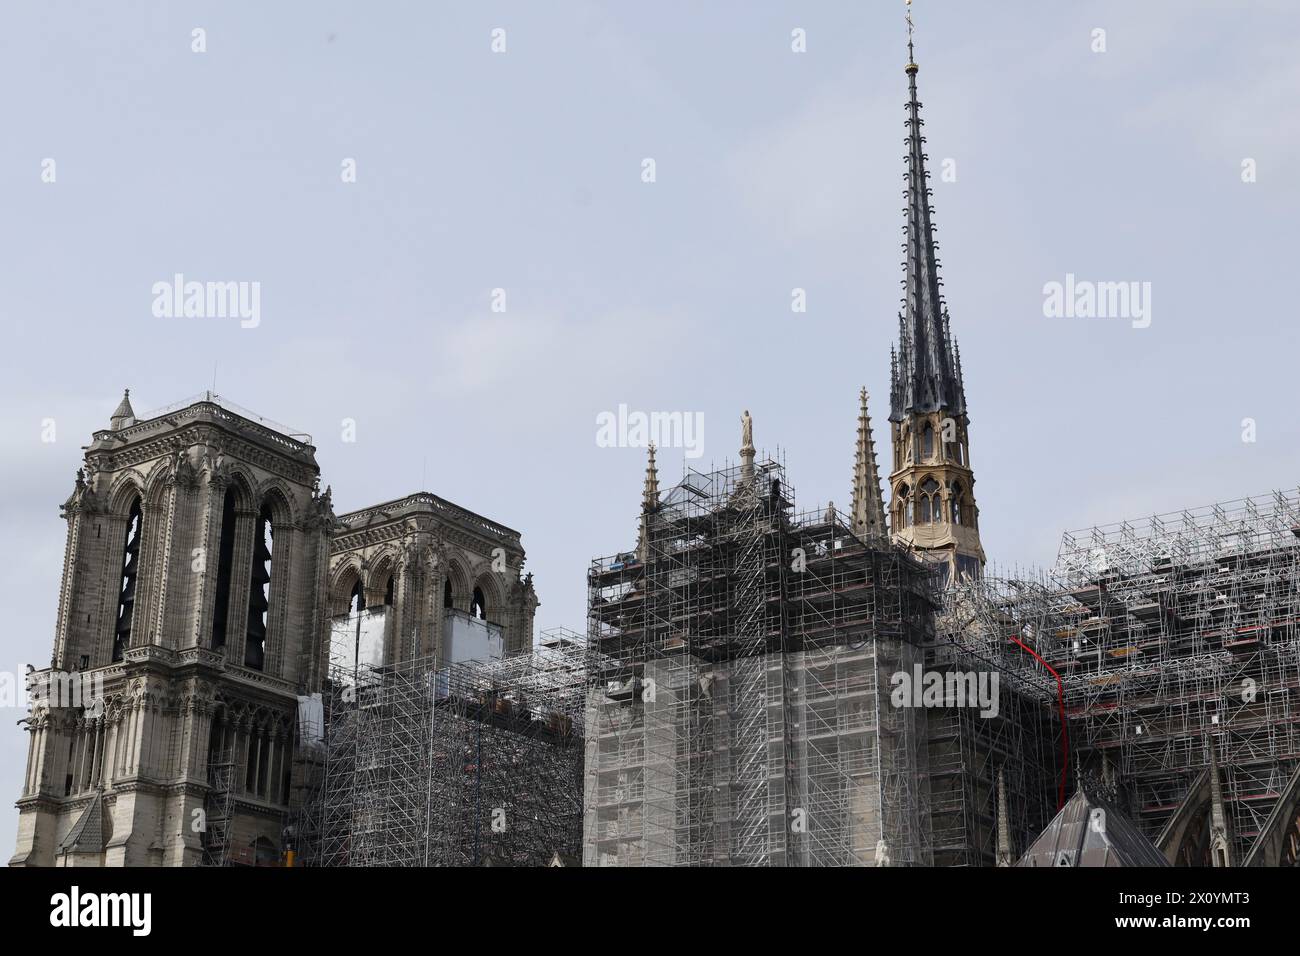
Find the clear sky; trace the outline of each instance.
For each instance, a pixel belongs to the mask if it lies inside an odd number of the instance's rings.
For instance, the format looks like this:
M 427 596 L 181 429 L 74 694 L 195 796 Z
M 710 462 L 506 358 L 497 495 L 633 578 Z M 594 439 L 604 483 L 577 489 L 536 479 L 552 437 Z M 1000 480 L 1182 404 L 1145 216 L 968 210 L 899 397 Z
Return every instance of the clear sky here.
M 57 516 L 92 430 L 105 426 L 126 385 L 139 413 L 211 387 L 242 405 L 311 433 L 340 511 L 426 489 L 521 530 L 541 601 L 537 625 L 583 628 L 587 561 L 634 545 L 645 452 L 596 444 L 596 415 L 619 408 L 703 414 L 703 463 L 737 457 L 742 409 L 752 411 L 756 445 L 783 449 L 801 507 L 848 503 L 859 386 L 869 387 L 882 467 L 887 469 L 888 349 L 898 330 L 906 87 L 903 0 L 796 2 L 312 2 L 80 3 L 9 0 L 0 12 L 0 261 L 4 375 L 0 376 L 0 522 L 10 560 L 1 670 L 49 662 L 66 533 Z M 1238 497 L 1300 482 L 1293 302 L 1300 163 L 1300 7 L 1282 0 L 1029 3 L 916 0 L 917 59 L 947 300 L 963 356 L 982 539 L 999 565 L 1050 565 L 1062 530 Z M 178 273 L 197 280 L 260 282 L 260 320 L 154 317 L 151 286 Z M 1151 282 L 1151 320 L 1045 317 L 1043 286 L 1070 273 L 1083 280 Z M 24 709 L 11 706 L 0 741 L 0 853 L 11 853 L 27 738 L 14 726 Z M 681 475 L 682 448 L 659 454 L 663 482 Z M 794 288 L 806 289 L 807 312 L 790 311 Z M 506 312 L 492 312 L 492 289 L 506 290 Z M 192 52 L 194 28 L 206 30 L 206 53 Z M 791 51 L 794 29 L 806 30 L 806 53 Z M 1256 441 L 1242 441 L 1244 418 L 1255 419 Z M 505 53 L 491 51 L 495 28 L 505 30 Z

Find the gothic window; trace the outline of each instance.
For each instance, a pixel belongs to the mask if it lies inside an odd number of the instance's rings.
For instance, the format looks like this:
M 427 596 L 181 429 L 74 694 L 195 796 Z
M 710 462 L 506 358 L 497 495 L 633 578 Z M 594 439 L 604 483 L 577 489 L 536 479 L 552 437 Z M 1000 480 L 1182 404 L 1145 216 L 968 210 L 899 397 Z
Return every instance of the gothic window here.
M 929 460 L 933 458 L 934 454 L 934 430 L 931 424 L 927 422 L 923 431 L 923 455 L 925 460 Z
M 273 537 L 274 533 L 272 515 L 269 505 L 263 505 L 255 524 L 254 546 L 250 579 L 244 665 L 261 671 L 264 667 L 270 591 Z
M 953 482 L 951 486 L 950 502 L 951 518 L 951 522 L 955 525 L 960 525 L 964 524 L 962 513 L 962 508 L 964 504 L 964 498 L 962 485 L 958 482 Z
M 139 558 L 142 517 L 140 500 L 138 496 L 132 503 L 128 516 L 121 575 L 121 583 L 116 628 L 112 656 L 114 662 L 121 661 L 125 650 L 130 646 Z
M 940 523 L 942 519 L 939 486 L 933 477 L 927 479 L 921 484 L 918 498 L 920 513 L 919 522 L 924 523 Z
M 449 577 L 445 581 L 443 601 L 443 605 L 445 609 L 449 609 L 454 608 L 452 584 Z
M 387 606 L 392 606 L 395 602 L 395 575 L 389 575 L 386 585 L 384 603 Z
M 358 578 L 352 590 L 349 607 L 349 613 L 356 613 L 365 610 L 366 606 L 364 592 L 360 578 Z
M 480 587 L 474 587 L 470 611 L 471 616 L 483 620 L 487 620 L 487 609 L 483 593 Z
M 217 572 L 212 621 L 212 649 L 224 647 L 227 641 L 227 629 L 234 553 L 236 496 L 234 488 L 227 488 L 224 498 L 219 536 Z
M 899 486 L 896 493 L 897 502 L 898 501 L 895 520 L 900 527 L 908 527 L 911 523 L 911 514 L 909 494 L 909 486 L 905 483 Z

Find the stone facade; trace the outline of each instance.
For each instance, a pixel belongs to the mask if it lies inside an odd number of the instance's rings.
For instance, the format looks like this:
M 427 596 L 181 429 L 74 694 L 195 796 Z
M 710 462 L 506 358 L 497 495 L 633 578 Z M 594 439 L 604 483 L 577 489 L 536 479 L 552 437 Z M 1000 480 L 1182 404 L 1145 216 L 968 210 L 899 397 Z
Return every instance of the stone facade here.
M 433 656 L 447 660 L 452 652 L 446 632 L 447 611 L 454 611 L 499 625 L 507 656 L 531 651 L 534 615 L 538 602 L 530 574 L 520 574 L 525 557 L 518 532 L 431 495 L 423 493 L 341 516 L 330 560 L 330 615 L 347 614 L 350 608 L 391 605 L 384 660 L 393 662 Z
M 106 429 L 95 433 L 62 514 L 67 523 L 64 570 L 50 667 L 27 675 L 34 699 L 26 722 L 30 740 L 13 865 L 181 865 L 279 862 L 284 824 L 300 781 L 293 762 L 298 699 L 319 690 L 326 673 L 330 618 L 354 574 L 373 590 L 386 568 L 395 577 L 399 634 L 413 636 L 423 654 L 437 649 L 439 616 L 430 597 L 445 579 L 452 582 L 453 602 L 468 611 L 476 586 L 487 614 L 498 613 L 511 650 L 529 650 L 536 599 L 530 580 L 518 577 L 525 556 L 516 533 L 427 494 L 336 518 L 309 439 L 287 433 L 210 396 L 138 422 L 126 396 Z M 395 655 L 416 644 L 394 644 Z

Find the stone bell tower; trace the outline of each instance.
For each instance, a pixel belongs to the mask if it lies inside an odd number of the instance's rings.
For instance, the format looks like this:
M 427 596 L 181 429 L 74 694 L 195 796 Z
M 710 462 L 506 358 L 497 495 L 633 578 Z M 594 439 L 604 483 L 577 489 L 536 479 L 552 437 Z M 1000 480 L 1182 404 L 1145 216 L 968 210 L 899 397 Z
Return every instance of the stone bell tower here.
M 289 797 L 297 696 L 318 686 L 330 539 L 336 526 L 328 491 L 319 494 L 315 451 L 308 436 L 291 434 L 210 394 L 138 421 L 127 394 L 111 418 L 109 428 L 95 433 L 62 514 L 67 523 L 64 569 L 51 665 L 28 676 L 35 699 L 27 722 L 30 741 L 13 865 L 191 865 L 199 863 L 276 863 Z

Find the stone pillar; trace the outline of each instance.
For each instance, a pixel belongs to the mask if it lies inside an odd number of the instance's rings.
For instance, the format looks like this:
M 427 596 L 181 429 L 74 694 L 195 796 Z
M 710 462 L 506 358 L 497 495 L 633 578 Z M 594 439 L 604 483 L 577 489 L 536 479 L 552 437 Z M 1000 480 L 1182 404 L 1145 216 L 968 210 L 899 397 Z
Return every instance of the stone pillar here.
M 188 647 L 211 646 L 211 628 L 215 610 L 216 580 L 219 568 L 221 544 L 220 540 L 220 528 L 228 480 L 222 476 L 209 473 L 207 483 L 202 486 L 203 514 L 200 524 L 201 539 L 196 544 L 204 549 L 203 571 L 197 577 L 189 629 Z
M 264 728 L 254 728 L 254 743 L 252 747 L 252 759 L 253 785 L 251 790 L 252 796 L 260 796 L 264 780 L 262 758 L 266 737 Z
M 237 744 L 239 755 L 236 766 L 238 777 L 236 784 L 239 792 L 244 793 L 248 792 L 249 766 L 248 762 L 250 754 L 251 736 L 251 719 L 246 715 L 240 719 L 238 727 Z
M 73 631 L 71 624 L 75 596 L 80 593 L 79 580 L 81 576 L 82 563 L 77 559 L 81 557 L 80 531 L 83 518 L 80 502 L 72 505 L 66 515 L 68 528 L 65 545 L 64 570 L 57 617 L 55 647 L 52 662 L 54 667 L 64 670 L 70 670 L 67 659 L 69 636 Z M 95 659 L 95 648 L 88 648 L 86 652 L 92 655 L 92 666 L 99 666 L 102 662 Z
M 77 758 L 74 771 L 73 782 L 73 794 L 79 793 L 86 788 L 89 773 L 90 749 L 91 751 L 88 729 L 88 721 L 84 718 L 77 718 L 75 723 L 76 745 Z
M 32 793 L 32 782 L 36 751 L 35 749 L 36 739 L 36 731 L 29 726 L 28 735 L 29 746 L 25 770 L 23 787 L 21 795 L 26 797 Z
M 178 510 L 184 507 L 179 500 L 183 491 L 174 472 L 167 480 L 162 509 L 159 517 L 162 527 L 161 535 L 158 539 L 157 551 L 152 555 L 156 576 L 151 593 L 152 602 L 145 610 L 150 612 L 148 634 L 144 635 L 149 643 L 166 646 L 168 637 L 168 610 L 173 577 L 175 573 L 173 553 L 177 545 Z
M 267 762 L 267 777 L 266 798 L 269 803 L 280 804 L 280 778 L 284 760 L 283 739 L 280 731 L 277 729 L 268 733 L 268 740 L 269 754 Z
M 92 720 L 92 755 L 90 780 L 89 784 L 92 789 L 102 784 L 103 758 L 102 746 L 103 742 L 104 720 L 101 716 Z
M 291 637 L 297 637 L 288 633 L 288 609 L 297 597 L 290 578 L 295 565 L 294 555 L 297 532 L 286 518 L 280 526 L 273 524 L 274 538 L 272 550 L 271 575 L 263 665 L 263 673 L 281 677 L 281 665 L 287 644 Z

